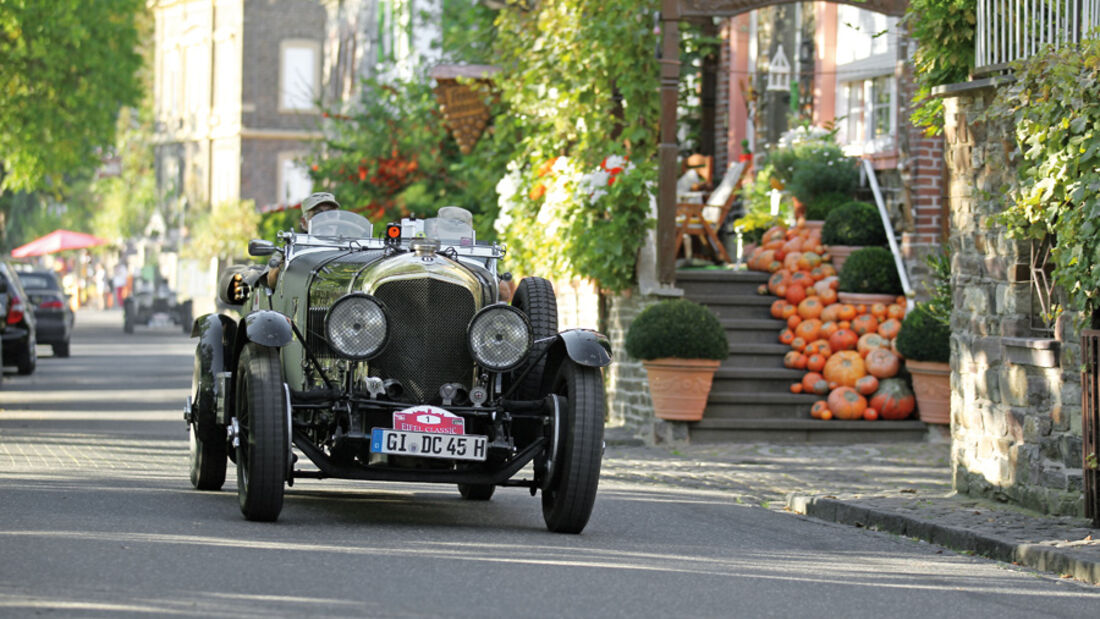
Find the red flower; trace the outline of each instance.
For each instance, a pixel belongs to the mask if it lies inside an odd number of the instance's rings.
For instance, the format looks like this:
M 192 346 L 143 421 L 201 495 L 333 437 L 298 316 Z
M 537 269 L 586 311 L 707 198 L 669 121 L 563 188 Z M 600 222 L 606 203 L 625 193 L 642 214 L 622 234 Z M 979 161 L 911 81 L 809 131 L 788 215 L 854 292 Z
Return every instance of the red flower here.
M 534 187 L 530 190 L 529 195 L 530 200 L 538 200 L 544 196 L 547 190 L 544 184 L 540 183 Z

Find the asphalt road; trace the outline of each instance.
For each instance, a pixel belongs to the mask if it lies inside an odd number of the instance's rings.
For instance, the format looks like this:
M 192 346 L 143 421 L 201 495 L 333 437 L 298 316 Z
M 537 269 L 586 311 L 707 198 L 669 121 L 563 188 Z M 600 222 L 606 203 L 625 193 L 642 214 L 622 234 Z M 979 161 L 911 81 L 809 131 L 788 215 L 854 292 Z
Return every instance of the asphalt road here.
M 238 512 L 232 464 L 224 491 L 204 494 L 191 489 L 187 476 L 187 439 L 181 409 L 191 381 L 191 342 L 175 327 L 144 329 L 124 336 L 119 312 L 81 312 L 70 359 L 53 359 L 45 348 L 36 373 L 28 378 L 8 374 L 0 390 L 0 616 L 133 616 L 138 615 L 464 617 L 671 617 L 841 616 L 848 617 L 1092 617 L 1100 603 L 1100 589 L 880 533 L 835 525 L 739 503 L 726 493 L 636 481 L 603 483 L 589 528 L 579 537 L 545 532 L 537 500 L 518 488 L 500 490 L 490 503 L 464 502 L 453 487 L 301 480 L 289 491 L 281 518 L 276 524 L 247 523 Z

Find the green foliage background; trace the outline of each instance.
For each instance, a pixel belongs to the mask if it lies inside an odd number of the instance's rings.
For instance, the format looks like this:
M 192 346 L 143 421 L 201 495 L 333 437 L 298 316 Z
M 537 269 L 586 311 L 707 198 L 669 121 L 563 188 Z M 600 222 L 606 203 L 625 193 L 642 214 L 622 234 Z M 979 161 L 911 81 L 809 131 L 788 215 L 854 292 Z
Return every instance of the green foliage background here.
M 1014 65 L 1014 80 L 1001 86 L 986 116 L 987 121 L 1010 123 L 1015 128 L 1017 184 L 1008 191 L 1010 203 L 999 218 L 1012 237 L 1027 239 L 1041 239 L 1049 235 L 1056 239 L 1051 255 L 1054 265 L 1053 280 L 1068 296 L 1070 307 L 1092 314 L 1099 310 L 1100 286 L 1100 105 L 1100 40 L 1095 39 L 1057 50 L 1050 50 Z
M 941 99 L 931 97 L 932 87 L 966 81 L 974 67 L 974 40 L 976 25 L 976 0 L 911 0 L 904 21 L 917 46 L 914 55 L 914 68 L 917 90 L 912 105 L 911 121 L 933 135 L 943 131 L 943 104 Z

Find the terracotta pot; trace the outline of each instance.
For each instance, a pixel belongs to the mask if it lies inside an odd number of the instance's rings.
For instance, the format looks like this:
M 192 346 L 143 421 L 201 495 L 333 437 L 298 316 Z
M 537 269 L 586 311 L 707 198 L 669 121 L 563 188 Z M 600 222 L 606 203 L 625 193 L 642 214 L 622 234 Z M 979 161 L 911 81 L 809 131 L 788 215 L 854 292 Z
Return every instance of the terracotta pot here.
M 876 303 L 881 303 L 885 305 L 894 304 L 898 296 L 890 294 L 838 292 L 837 295 L 838 302 L 856 305 L 870 305 Z
M 831 256 L 833 266 L 840 272 L 843 264 L 852 253 L 864 247 L 862 246 L 830 245 L 826 245 L 826 250 Z
M 824 220 L 805 220 L 803 223 L 804 228 L 810 231 L 816 230 L 819 231 L 823 228 Z
M 905 364 L 912 378 L 913 389 L 917 402 L 918 415 L 921 421 L 931 424 L 950 424 L 950 401 L 951 397 L 950 380 L 950 367 L 949 363 L 906 360 Z
M 698 421 L 702 419 L 714 374 L 721 362 L 716 360 L 700 359 L 661 358 L 642 362 L 647 372 L 650 391 L 656 416 L 661 419 L 680 421 Z

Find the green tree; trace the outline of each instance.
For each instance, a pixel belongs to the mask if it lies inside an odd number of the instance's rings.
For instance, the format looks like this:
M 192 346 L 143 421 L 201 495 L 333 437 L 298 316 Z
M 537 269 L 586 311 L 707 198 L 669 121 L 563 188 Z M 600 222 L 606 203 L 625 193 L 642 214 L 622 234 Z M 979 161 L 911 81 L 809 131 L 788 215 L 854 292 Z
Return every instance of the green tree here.
M 943 100 L 931 96 L 933 87 L 967 80 L 974 67 L 974 41 L 976 25 L 976 0 L 911 0 L 904 20 L 912 38 L 917 42 L 914 57 L 914 70 L 917 89 L 913 103 L 912 122 L 930 134 L 941 133 L 943 125 Z

